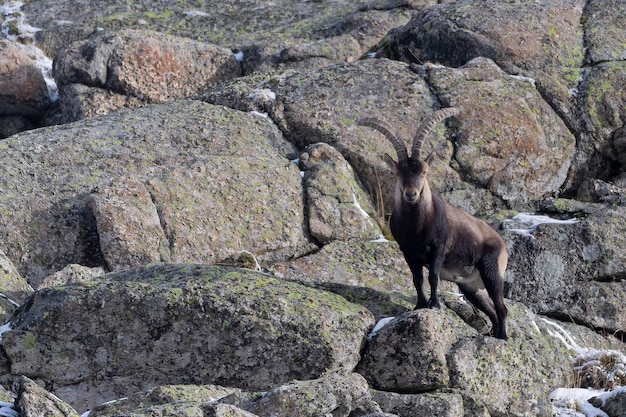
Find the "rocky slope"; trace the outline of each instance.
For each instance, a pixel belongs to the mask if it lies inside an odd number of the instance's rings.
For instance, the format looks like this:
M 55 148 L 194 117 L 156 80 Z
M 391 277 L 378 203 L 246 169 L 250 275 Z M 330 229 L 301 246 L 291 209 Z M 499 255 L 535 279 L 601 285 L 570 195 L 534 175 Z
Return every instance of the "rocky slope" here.
M 88 2 L 62 3 L 43 0 L 1 7 L 0 66 L 0 246 L 0 312 L 5 322 L 1 365 L 5 400 L 13 402 L 22 415 L 73 415 L 91 409 L 91 416 L 151 415 L 363 416 L 367 415 L 506 416 L 552 415 L 551 391 L 582 384 L 612 389 L 625 383 L 624 366 L 626 247 L 625 199 L 624 28 L 621 3 L 591 0 L 528 1 L 220 2 L 131 4 L 111 1 L 104 7 Z M 505 237 L 509 254 L 506 291 L 511 339 L 506 343 L 489 337 L 487 322 L 449 287 L 444 288 L 445 309 L 438 311 L 412 311 L 414 296 L 408 268 L 384 226 L 392 207 L 393 177 L 379 157 L 393 149 L 378 133 L 355 125 L 362 116 L 386 119 L 402 137 L 411 138 L 418 123 L 436 108 L 456 106 L 462 113 L 438 129 L 424 146 L 440 157 L 430 176 L 431 186 L 452 203 L 486 219 Z M 35 44 L 55 60 L 51 69 L 59 92 L 57 101 L 37 65 Z M 594 352 L 603 358 L 589 375 L 573 369 L 571 358 Z M 623 394 L 590 401 L 613 417 L 625 398 Z M 396 317 L 370 335 L 378 319 Z

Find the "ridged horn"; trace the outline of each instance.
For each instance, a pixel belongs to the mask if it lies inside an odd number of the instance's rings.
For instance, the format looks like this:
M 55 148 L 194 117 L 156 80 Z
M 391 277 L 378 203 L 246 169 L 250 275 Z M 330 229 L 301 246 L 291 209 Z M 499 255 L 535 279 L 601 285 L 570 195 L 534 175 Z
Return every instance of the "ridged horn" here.
M 356 125 L 363 126 L 372 128 L 376 130 L 385 136 L 392 144 L 396 152 L 398 158 L 398 162 L 406 162 L 408 159 L 408 153 L 407 148 L 404 142 L 396 137 L 392 132 L 391 134 L 391 129 L 388 123 L 374 118 L 363 118 L 358 121 Z
M 457 108 L 451 107 L 449 108 L 441 109 L 433 113 L 421 123 L 416 132 L 412 146 L 411 157 L 419 157 L 422 145 L 427 135 L 431 133 L 436 124 L 450 117 L 458 115 L 461 111 Z

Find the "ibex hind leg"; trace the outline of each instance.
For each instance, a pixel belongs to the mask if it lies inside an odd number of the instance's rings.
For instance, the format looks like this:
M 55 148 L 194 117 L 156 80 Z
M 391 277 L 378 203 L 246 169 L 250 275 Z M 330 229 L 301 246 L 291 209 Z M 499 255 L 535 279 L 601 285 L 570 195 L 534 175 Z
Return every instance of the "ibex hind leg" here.
M 472 285 L 459 283 L 459 288 L 465 297 L 470 303 L 488 316 L 492 324 L 492 331 L 495 336 L 499 326 L 499 322 L 497 313 L 493 303 L 485 289 L 479 289 Z
M 490 299 L 490 303 L 493 307 L 495 311 L 497 321 L 494 325 L 493 331 L 495 337 L 506 340 L 508 338 L 506 332 L 506 319 L 508 311 L 504 303 L 504 273 L 506 268 L 507 260 L 506 250 L 494 250 L 483 258 L 478 266 L 482 279 Z

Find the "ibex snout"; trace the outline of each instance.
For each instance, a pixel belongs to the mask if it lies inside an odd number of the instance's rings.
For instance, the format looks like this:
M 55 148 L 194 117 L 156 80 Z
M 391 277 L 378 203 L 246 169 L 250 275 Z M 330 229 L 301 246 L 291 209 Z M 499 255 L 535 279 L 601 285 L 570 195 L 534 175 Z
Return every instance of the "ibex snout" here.
M 413 203 L 417 202 L 419 194 L 416 188 L 409 188 L 404 190 L 404 197 L 407 202 L 412 204 Z

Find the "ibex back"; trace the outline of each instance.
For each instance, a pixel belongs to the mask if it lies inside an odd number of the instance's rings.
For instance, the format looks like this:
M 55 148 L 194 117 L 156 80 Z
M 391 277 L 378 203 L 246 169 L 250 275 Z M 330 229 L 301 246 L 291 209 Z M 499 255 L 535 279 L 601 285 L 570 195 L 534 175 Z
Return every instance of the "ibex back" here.
M 384 135 L 393 144 L 399 160 L 395 162 L 389 155 L 385 155 L 385 160 L 396 176 L 395 203 L 390 222 L 391 232 L 398 243 L 413 274 L 413 280 L 417 293 L 417 308 L 440 308 L 437 290 L 439 278 L 457 283 L 466 298 L 489 317 L 492 323 L 494 337 L 507 340 L 506 327 L 507 310 L 503 296 L 503 280 L 508 258 L 505 243 L 498 233 L 483 221 L 449 204 L 430 189 L 427 179 L 427 173 L 436 156 L 433 151 L 424 161 L 419 157 L 423 141 L 438 122 L 460 113 L 457 108 L 447 108 L 435 112 L 421 123 L 416 132 L 410 157 L 404 142 L 393 135 L 387 123 L 368 118 L 359 121 L 358 125 L 371 127 Z M 423 266 L 429 269 L 428 278 L 431 290 L 430 299 L 426 298 L 423 289 Z

